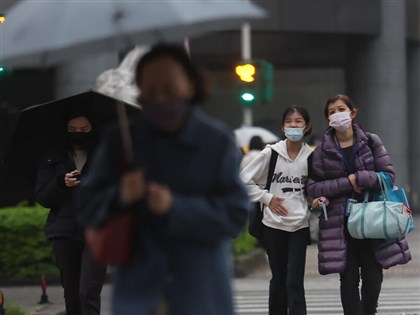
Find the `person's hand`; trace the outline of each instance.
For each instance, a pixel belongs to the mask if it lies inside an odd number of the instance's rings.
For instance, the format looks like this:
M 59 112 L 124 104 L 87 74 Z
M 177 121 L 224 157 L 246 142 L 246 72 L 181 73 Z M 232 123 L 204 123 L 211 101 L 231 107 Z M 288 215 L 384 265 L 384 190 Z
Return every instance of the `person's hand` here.
M 75 177 L 73 177 L 81 173 L 80 172 L 79 170 L 74 170 L 69 173 L 66 173 L 64 177 L 64 182 L 67 188 L 68 187 L 72 187 L 76 186 L 80 184 L 80 180 L 79 180 Z
M 172 194 L 170 190 L 167 186 L 155 183 L 150 183 L 147 187 L 147 196 L 146 198 L 148 207 L 151 212 L 158 215 L 162 215 L 167 214 L 172 206 L 173 200 Z
M 317 198 L 312 201 L 312 208 L 321 208 L 322 206 L 322 204 L 326 204 L 328 203 L 328 199 L 327 198 L 322 196 L 322 197 Z
M 120 196 L 119 196 L 121 204 L 128 205 L 140 200 L 145 197 L 146 191 L 146 186 L 144 176 L 144 174 L 140 169 L 132 171 L 123 174 L 120 181 Z
M 286 216 L 288 215 L 288 211 L 287 210 L 283 205 L 284 198 L 282 198 L 278 196 L 273 196 L 268 206 L 274 214 L 278 215 L 279 216 Z
M 348 177 L 348 178 L 350 181 L 353 187 L 353 189 L 356 193 L 360 193 L 362 192 L 361 188 L 357 185 L 356 178 L 355 174 L 350 174 Z

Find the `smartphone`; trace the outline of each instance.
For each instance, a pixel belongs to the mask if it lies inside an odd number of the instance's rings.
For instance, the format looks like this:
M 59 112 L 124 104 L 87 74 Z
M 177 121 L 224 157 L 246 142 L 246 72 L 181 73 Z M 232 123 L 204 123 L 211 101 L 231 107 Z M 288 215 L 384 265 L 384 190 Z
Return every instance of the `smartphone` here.
M 74 177 L 72 178 L 75 178 L 80 181 L 82 174 L 80 173 L 72 176 Z

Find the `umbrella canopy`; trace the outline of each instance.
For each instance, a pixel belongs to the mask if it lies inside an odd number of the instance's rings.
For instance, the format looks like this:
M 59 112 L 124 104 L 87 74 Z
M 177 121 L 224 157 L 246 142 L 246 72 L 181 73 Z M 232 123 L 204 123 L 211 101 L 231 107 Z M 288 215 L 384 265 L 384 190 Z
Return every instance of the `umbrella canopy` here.
M 99 139 L 104 129 L 111 123 L 117 121 L 117 117 L 116 104 L 118 100 L 105 95 L 94 90 L 90 90 L 83 93 L 39 105 L 35 105 L 21 111 L 16 126 L 12 140 L 7 150 L 0 158 L 3 159 L 7 168 L 13 168 L 32 183 L 35 182 L 39 160 L 46 151 L 59 144 L 64 134 L 65 128 L 64 114 L 74 108 L 81 108 L 88 113 L 93 126 L 93 130 Z M 129 116 L 138 116 L 141 112 L 138 106 L 126 103 L 123 103 Z
M 17 4 L 7 13 L 3 28 L 2 51 L 4 65 L 9 66 L 24 67 L 37 66 L 46 66 L 77 58 L 84 55 L 108 51 L 124 51 L 138 43 L 145 44 L 164 41 L 174 41 L 211 31 L 222 30 L 228 30 L 238 26 L 248 18 L 264 17 L 264 11 L 248 1 L 240 0 L 170 0 L 148 1 L 125 1 L 117 0 L 103 1 L 99 0 L 81 1 L 68 0 L 52 1 L 36 1 L 26 0 Z
M 260 136 L 265 143 L 271 143 L 279 141 L 279 137 L 270 131 L 264 128 L 255 126 L 245 126 L 234 130 L 236 141 L 238 147 L 246 147 L 248 146 L 250 141 L 253 136 Z

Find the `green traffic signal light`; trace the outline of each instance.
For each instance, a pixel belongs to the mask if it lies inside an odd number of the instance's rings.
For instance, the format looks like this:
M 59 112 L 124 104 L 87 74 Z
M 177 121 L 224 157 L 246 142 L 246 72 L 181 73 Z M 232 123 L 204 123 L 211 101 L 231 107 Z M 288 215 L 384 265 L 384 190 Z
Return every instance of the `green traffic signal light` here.
M 239 93 L 239 101 L 242 106 L 251 107 L 255 105 L 257 100 L 256 99 L 256 92 L 255 88 L 258 84 L 258 80 L 256 80 L 258 70 L 256 66 L 257 65 L 250 61 L 239 64 L 235 67 L 235 73 L 237 77 L 238 81 Z
M 242 96 L 240 96 L 243 101 L 247 102 L 251 102 L 255 100 L 255 95 L 249 92 L 245 92 L 240 95 Z
M 10 68 L 6 68 L 0 65 L 0 79 L 10 76 L 12 74 L 12 70 Z

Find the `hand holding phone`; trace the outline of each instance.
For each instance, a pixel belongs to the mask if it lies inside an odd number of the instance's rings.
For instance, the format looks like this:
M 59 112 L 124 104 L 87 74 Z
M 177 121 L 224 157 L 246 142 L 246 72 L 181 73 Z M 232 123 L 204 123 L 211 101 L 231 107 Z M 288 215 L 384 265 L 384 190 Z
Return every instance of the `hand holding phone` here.
M 64 178 L 64 182 L 67 187 L 72 187 L 77 185 L 80 184 L 80 178 L 81 174 L 80 171 L 76 170 L 70 172 L 65 174 Z

